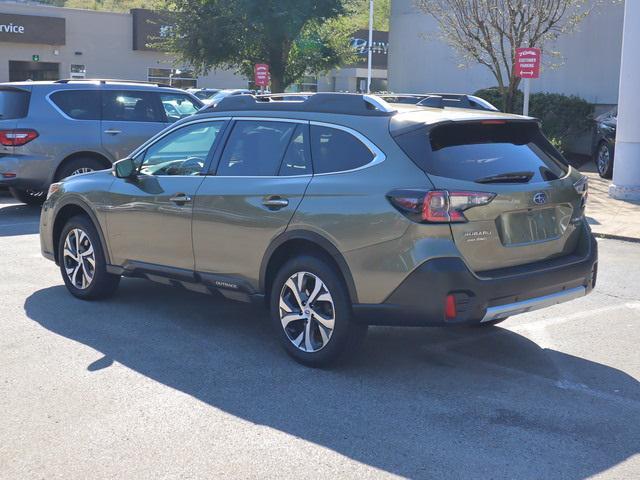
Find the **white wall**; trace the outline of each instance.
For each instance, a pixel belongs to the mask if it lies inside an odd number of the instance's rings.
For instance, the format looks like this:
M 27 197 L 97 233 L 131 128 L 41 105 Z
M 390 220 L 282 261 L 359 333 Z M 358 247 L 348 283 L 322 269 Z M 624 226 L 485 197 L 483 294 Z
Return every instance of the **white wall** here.
M 389 88 L 397 92 L 421 92 L 430 91 L 470 93 L 481 88 L 496 85 L 496 81 L 486 68 L 476 65 L 461 69 L 462 58 L 457 52 L 437 38 L 438 28 L 435 19 L 417 10 L 412 0 L 392 0 L 389 46 Z M 540 79 L 532 81 L 532 91 L 543 91 L 578 95 L 593 103 L 602 104 L 617 104 L 624 4 L 613 2 L 596 10 L 579 26 L 577 31 L 559 38 L 555 45 L 550 45 L 551 49 L 563 53 L 564 64 L 553 70 L 544 64 Z

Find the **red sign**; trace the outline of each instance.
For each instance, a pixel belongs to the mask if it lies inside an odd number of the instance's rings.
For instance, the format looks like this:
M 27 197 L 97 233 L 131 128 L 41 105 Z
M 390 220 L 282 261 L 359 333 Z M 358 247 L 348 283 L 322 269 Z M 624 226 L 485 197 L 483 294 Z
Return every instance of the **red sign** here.
M 267 87 L 269 83 L 269 64 L 254 64 L 254 83 L 258 86 L 263 87 Z
M 517 48 L 514 68 L 516 76 L 522 78 L 539 78 L 541 58 L 541 50 L 538 48 L 531 47 L 533 48 Z

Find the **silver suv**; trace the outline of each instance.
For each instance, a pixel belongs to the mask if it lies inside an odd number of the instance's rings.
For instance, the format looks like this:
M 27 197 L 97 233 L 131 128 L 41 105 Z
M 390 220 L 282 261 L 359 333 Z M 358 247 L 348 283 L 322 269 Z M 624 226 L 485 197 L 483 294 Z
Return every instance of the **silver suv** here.
M 273 97 L 233 96 L 164 130 L 107 171 L 79 175 L 52 185 L 41 216 L 41 243 L 44 256 L 57 262 L 69 292 L 81 299 L 103 298 L 114 292 L 122 276 L 141 277 L 198 291 L 217 291 L 232 299 L 267 304 L 281 344 L 297 361 L 314 366 L 324 365 L 355 349 L 369 325 L 493 325 L 510 316 L 577 298 L 590 292 L 596 282 L 597 246 L 583 214 L 588 187 L 584 177 L 565 162 L 542 134 L 535 119 L 486 111 L 408 106 L 394 109 L 376 96 L 320 93 L 294 101 L 273 101 Z
M 104 80 L 60 80 L 44 82 L 24 82 L 0 84 L 0 186 L 8 187 L 17 200 L 31 204 L 43 203 L 48 185 L 70 175 L 108 168 L 116 160 L 120 159 L 168 125 L 196 112 L 203 104 L 199 99 L 179 89 L 161 87 L 143 82 Z

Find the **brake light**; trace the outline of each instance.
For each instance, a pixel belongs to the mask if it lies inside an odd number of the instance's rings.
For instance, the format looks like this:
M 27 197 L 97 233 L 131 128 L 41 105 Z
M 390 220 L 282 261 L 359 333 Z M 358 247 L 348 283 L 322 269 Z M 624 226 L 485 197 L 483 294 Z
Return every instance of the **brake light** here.
M 418 222 L 439 223 L 448 223 L 467 222 L 463 212 L 473 207 L 488 204 L 495 198 L 495 193 L 464 191 L 456 191 L 450 192 L 446 190 L 421 191 L 415 190 L 396 190 L 389 193 L 387 197 L 394 207 L 410 219 Z
M 506 124 L 506 121 L 504 120 L 484 120 L 480 122 L 480 123 L 484 125 L 501 125 Z
M 31 129 L 13 129 L 9 130 L 0 130 L 0 143 L 4 146 L 20 146 L 24 145 L 29 142 L 38 137 L 38 131 Z

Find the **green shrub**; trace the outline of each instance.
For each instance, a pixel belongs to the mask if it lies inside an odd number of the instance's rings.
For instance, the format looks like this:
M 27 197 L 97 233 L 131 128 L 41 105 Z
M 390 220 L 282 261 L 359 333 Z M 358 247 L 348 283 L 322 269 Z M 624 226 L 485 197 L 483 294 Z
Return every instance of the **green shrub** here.
M 540 119 L 542 123 L 542 129 L 546 136 L 551 139 L 556 147 L 564 153 L 567 149 L 567 144 L 569 139 L 591 128 L 594 105 L 575 95 L 568 96 L 563 94 L 547 93 L 531 93 L 529 115 Z M 477 91 L 473 94 L 484 99 L 498 107 L 502 105 L 502 97 L 497 86 Z M 515 103 L 517 112 L 522 112 L 523 102 L 524 97 L 522 92 L 518 90 Z

